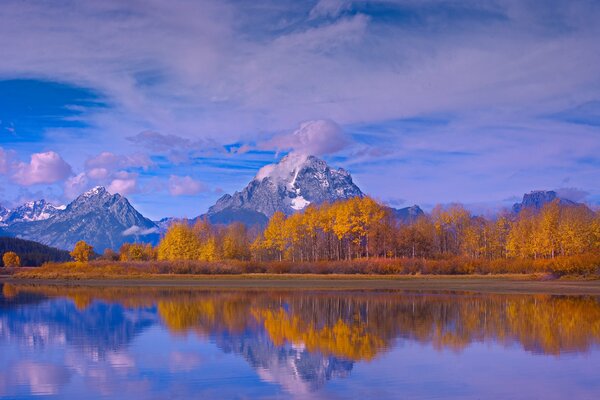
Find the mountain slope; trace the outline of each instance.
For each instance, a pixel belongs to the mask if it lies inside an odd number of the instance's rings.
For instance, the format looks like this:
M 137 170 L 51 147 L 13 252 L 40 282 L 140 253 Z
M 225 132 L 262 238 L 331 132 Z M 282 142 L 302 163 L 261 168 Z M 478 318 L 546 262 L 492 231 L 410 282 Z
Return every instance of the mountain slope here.
M 227 194 L 220 198 L 208 211 L 206 215 L 212 222 L 225 223 L 239 221 L 249 224 L 262 224 L 278 210 L 288 215 L 303 209 L 309 204 L 320 204 L 327 201 L 331 202 L 364 195 L 360 189 L 353 183 L 351 175 L 343 169 L 332 169 L 324 161 L 312 156 L 305 156 L 292 154 L 285 157 L 278 163 L 265 166 L 259 171 L 255 177 L 243 190 L 232 195 Z
M 109 193 L 102 187 L 96 187 L 80 196 L 67 206 L 64 210 L 45 220 L 40 221 L 15 223 L 6 228 L 8 232 L 18 237 L 34 240 L 44 244 L 64 249 L 72 249 L 77 241 L 84 240 L 93 246 L 97 252 L 102 252 L 105 248 L 117 249 L 125 242 L 141 241 L 151 243 L 155 243 L 158 239 L 158 229 L 156 225 L 133 208 L 126 198 L 118 194 L 113 195 Z

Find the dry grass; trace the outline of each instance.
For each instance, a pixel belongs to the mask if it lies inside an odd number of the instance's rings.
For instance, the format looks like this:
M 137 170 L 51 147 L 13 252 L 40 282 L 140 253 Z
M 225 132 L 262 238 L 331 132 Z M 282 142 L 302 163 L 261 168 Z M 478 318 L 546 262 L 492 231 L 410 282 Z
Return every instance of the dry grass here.
M 517 274 L 522 277 L 526 275 L 534 276 L 538 279 L 548 279 L 566 276 L 582 277 L 594 279 L 599 277 L 600 255 L 586 255 L 571 257 L 561 257 L 550 260 L 522 260 L 518 259 L 486 260 L 476 260 L 458 257 L 446 259 L 429 260 L 421 259 L 381 259 L 342 261 L 306 262 L 256 262 L 234 261 L 201 262 L 191 261 L 165 262 L 125 262 L 97 261 L 86 263 L 69 262 L 56 264 L 50 263 L 38 268 L 23 268 L 14 273 L 14 277 L 22 279 L 64 279 L 68 280 L 97 279 L 149 279 L 154 277 L 203 275 L 230 276 L 258 276 L 263 279 L 284 274 L 293 274 L 298 279 L 304 276 L 324 276 L 337 277 L 359 275 L 363 277 L 400 276 L 420 275 L 425 276 L 443 275 L 447 276 L 496 275 Z

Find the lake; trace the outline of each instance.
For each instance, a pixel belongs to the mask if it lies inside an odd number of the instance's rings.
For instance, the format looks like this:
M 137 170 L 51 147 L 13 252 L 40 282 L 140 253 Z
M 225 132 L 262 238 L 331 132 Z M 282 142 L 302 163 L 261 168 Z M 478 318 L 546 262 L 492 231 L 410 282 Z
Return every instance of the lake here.
M 69 399 L 201 398 L 210 399 L 283 398 L 338 399 L 431 399 L 600 399 L 600 298 L 596 296 L 511 295 L 460 292 L 293 290 L 213 290 L 186 288 L 50 286 L 3 284 L 0 299 L 0 397 L 14 399 L 38 397 Z

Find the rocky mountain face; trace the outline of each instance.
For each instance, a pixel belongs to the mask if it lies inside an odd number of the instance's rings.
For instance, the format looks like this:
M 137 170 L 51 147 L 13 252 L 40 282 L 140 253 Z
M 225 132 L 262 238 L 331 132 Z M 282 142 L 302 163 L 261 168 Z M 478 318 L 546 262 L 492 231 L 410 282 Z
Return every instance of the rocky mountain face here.
M 72 249 L 77 241 L 84 240 L 93 246 L 97 252 L 101 252 L 108 248 L 117 250 L 123 243 L 138 241 L 149 243 L 155 243 L 159 240 L 158 227 L 154 223 L 140 214 L 129 202 L 126 198 L 118 194 L 111 195 L 104 187 L 97 187 L 81 195 L 68 205 L 64 210 L 60 210 L 48 218 L 41 220 L 14 223 L 5 228 L 11 235 L 31 240 L 62 249 Z
M 332 169 L 324 161 L 313 156 L 290 154 L 282 159 L 279 163 L 268 165 L 259 170 L 256 176 L 243 190 L 232 195 L 227 194 L 220 198 L 214 206 L 210 207 L 206 215 L 212 223 L 229 223 L 235 221 L 239 221 L 252 225 L 263 225 L 277 210 L 289 215 L 303 209 L 310 204 L 320 204 L 327 201 L 331 202 L 364 195 L 360 189 L 353 183 L 351 175 L 343 169 Z
M 4 225 L 3 224 L 3 222 L 6 217 L 10 212 L 11 211 L 5 208 L 1 205 L 0 206 L 0 226 Z
M 518 213 L 524 209 L 531 209 L 539 211 L 544 205 L 558 199 L 561 204 L 568 205 L 573 205 L 578 204 L 570 200 L 558 197 L 557 193 L 554 191 L 550 191 L 539 190 L 535 191 L 532 191 L 529 193 L 524 194 L 522 202 L 513 204 L 513 212 Z
M 39 221 L 48 219 L 65 209 L 65 206 L 55 206 L 42 199 L 42 200 L 28 202 L 11 210 L 0 207 L 0 223 L 3 225 L 9 225 L 20 222 L 24 222 Z

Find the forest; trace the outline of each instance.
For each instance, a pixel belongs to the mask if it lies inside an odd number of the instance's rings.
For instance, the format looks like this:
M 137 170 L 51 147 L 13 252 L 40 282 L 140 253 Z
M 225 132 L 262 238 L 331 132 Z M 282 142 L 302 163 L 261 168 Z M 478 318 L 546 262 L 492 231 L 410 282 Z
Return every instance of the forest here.
M 600 212 L 592 210 L 585 205 L 561 204 L 558 200 L 544 205 L 541 210 L 525 209 L 518 213 L 504 212 L 493 218 L 474 216 L 463 205 L 436 206 L 431 213 L 403 223 L 394 217 L 391 210 L 369 197 L 357 197 L 344 201 L 307 207 L 304 211 L 288 216 L 278 212 L 274 214 L 263 231 L 237 223 L 226 225 L 214 225 L 205 220 L 199 220 L 194 225 L 179 221 L 170 226 L 157 246 L 125 243 L 118 253 L 107 249 L 102 256 L 94 256 L 94 248 L 80 241 L 70 255 L 79 262 L 111 263 L 139 270 L 139 264 L 152 264 L 155 273 L 243 273 L 248 272 L 297 273 L 465 274 L 478 273 L 525 273 L 548 272 L 558 274 L 597 274 L 600 266 Z
M 539 211 L 525 209 L 517 215 L 506 213 L 492 219 L 474 216 L 464 207 L 457 204 L 446 207 L 438 206 L 428 215 L 423 216 L 410 223 L 399 223 L 387 208 L 368 197 L 362 198 L 357 197 L 346 201 L 307 207 L 305 211 L 288 217 L 279 212 L 274 214 L 263 232 L 256 233 L 239 224 L 216 226 L 201 220 L 192 226 L 182 223 L 172 225 L 156 248 L 126 245 L 120 250 L 122 260 L 150 259 L 214 261 L 224 259 L 303 262 L 308 261 L 334 261 L 379 258 L 415 258 L 436 259 L 455 256 L 488 260 L 513 258 L 524 259 L 551 259 L 561 256 L 571 256 L 600 252 L 600 214 L 583 205 L 562 205 L 557 201 L 547 204 Z
M 4 263 L 1 256 L 9 252 L 17 253 L 20 259 L 20 264 L 28 266 L 39 266 L 47 262 L 62 262 L 69 261 L 71 258 L 69 252 L 51 247 L 32 241 L 9 237 L 0 237 L 0 266 L 4 267 Z

